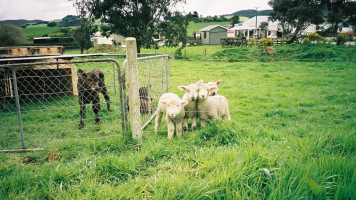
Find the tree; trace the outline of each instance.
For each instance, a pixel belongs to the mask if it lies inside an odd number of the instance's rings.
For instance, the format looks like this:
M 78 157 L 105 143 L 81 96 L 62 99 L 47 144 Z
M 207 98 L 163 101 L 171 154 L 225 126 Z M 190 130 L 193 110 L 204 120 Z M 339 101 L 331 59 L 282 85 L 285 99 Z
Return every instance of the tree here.
M 58 27 L 63 27 L 78 26 L 80 23 L 79 17 L 77 16 L 72 15 L 68 15 L 66 16 L 59 22 L 57 24 Z
M 264 32 L 264 37 L 267 37 L 268 25 L 268 23 L 267 22 L 263 22 L 259 25 L 261 26 L 258 28 L 262 29 L 260 30 Z
M 82 55 L 84 51 L 84 49 L 88 49 L 92 47 L 92 43 L 90 39 L 93 34 L 97 31 L 97 27 L 95 26 L 94 25 L 94 19 L 89 17 L 89 14 L 86 9 L 87 5 L 87 2 L 83 1 L 76 0 L 75 2 L 75 6 L 77 10 L 77 12 L 80 18 L 80 23 L 78 28 L 74 31 L 73 36 L 76 42 L 79 45 L 81 52 Z
M 323 16 L 320 1 L 316 0 L 270 0 L 268 4 L 273 8 L 273 11 L 268 15 L 270 15 L 269 19 L 273 21 L 278 21 L 282 27 L 283 34 L 287 39 L 287 44 L 293 43 L 297 39 L 297 35 L 307 28 L 309 25 L 314 24 L 318 25 L 323 22 Z
M 234 15 L 231 19 L 230 17 L 231 25 L 238 24 L 240 23 L 240 20 L 238 15 Z
M 140 46 L 150 47 L 155 44 L 153 37 L 157 33 L 158 29 L 159 20 L 167 14 L 170 8 L 174 7 L 179 2 L 185 2 L 185 0 L 129 0 L 125 1 L 121 0 L 80 0 L 88 2 L 88 10 L 95 18 L 100 19 L 104 23 L 109 25 L 101 28 L 103 35 L 118 34 L 127 37 L 135 37 L 136 39 L 138 52 L 140 52 Z
M 187 28 L 189 24 L 190 17 L 189 13 L 187 16 L 183 16 L 180 12 L 175 12 L 174 14 L 170 14 L 171 18 L 170 19 L 159 23 L 159 26 L 158 31 L 165 39 L 165 45 L 168 46 L 178 46 L 181 41 L 184 48 L 185 45 L 186 47 L 187 37 Z
M 192 15 L 193 20 L 196 24 L 198 22 L 199 16 L 199 15 L 197 11 L 194 11 Z
M 49 22 L 47 25 L 47 27 L 54 27 L 58 24 L 55 22 Z
M 21 28 L 17 26 L 9 24 L 0 24 L 0 46 L 9 46 L 21 44 L 25 44 L 27 42 L 26 37 L 26 36 Z
M 356 3 L 355 1 L 347 0 L 325 0 L 323 1 L 322 2 L 322 6 L 323 10 L 326 15 L 327 22 L 331 24 L 331 32 L 336 32 L 339 25 L 339 24 L 343 23 L 345 25 L 349 25 L 353 26 L 356 25 Z

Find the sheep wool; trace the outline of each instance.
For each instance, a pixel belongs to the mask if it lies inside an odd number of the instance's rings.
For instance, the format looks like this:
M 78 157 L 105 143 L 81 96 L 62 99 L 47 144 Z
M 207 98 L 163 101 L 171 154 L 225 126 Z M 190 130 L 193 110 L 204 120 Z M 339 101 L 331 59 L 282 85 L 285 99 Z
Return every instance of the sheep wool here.
M 171 93 L 165 93 L 160 97 L 157 110 L 156 112 L 155 129 L 155 133 L 158 133 L 159 128 L 163 114 L 166 114 L 166 119 L 168 131 L 168 138 L 172 140 L 174 133 L 175 130 L 178 138 L 182 135 L 183 123 L 184 118 L 185 114 L 184 106 L 189 102 L 185 101 L 182 101 L 179 97 L 178 95 Z
M 187 86 L 179 86 L 178 88 L 181 90 L 187 92 L 183 95 L 182 99 L 183 101 L 187 101 L 188 103 L 185 107 L 185 115 L 183 125 L 183 131 L 186 131 L 188 128 L 188 121 L 190 117 L 192 119 L 192 123 L 191 127 L 192 131 L 196 129 L 197 125 L 197 119 L 198 115 L 197 110 L 197 103 L 198 87 L 198 83 L 195 84 L 191 84 Z
M 197 107 L 199 115 L 200 122 L 202 127 L 205 126 L 208 120 L 214 120 L 222 118 L 222 119 L 227 120 L 231 120 L 231 119 L 228 106 L 228 101 L 225 97 L 221 95 L 209 96 L 209 94 L 210 90 L 215 89 L 217 88 L 215 87 L 210 87 L 205 83 L 200 83 L 199 86 L 198 98 Z

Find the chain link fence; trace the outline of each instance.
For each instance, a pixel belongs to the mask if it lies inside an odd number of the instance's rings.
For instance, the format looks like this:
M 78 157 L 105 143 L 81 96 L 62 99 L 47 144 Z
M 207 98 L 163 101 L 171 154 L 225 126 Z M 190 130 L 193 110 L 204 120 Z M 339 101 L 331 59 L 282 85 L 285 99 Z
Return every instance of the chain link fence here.
M 70 61 L 60 60 L 55 57 L 48 60 L 35 60 L 30 62 L 14 64 L 0 64 L 0 149 L 3 150 L 45 147 L 66 140 L 73 140 L 94 139 L 102 137 L 113 137 L 128 131 L 128 95 L 126 90 L 127 76 L 124 68 L 121 72 L 118 61 L 123 61 L 124 55 L 98 55 L 87 57 L 73 57 Z M 154 118 L 159 98 L 163 93 L 169 92 L 170 76 L 168 55 L 141 55 L 145 57 L 137 58 L 139 73 L 140 112 L 142 121 L 142 130 Z M 90 87 L 83 90 L 83 81 L 78 81 L 81 71 L 86 74 L 86 82 L 95 80 L 89 76 L 97 69 L 105 76 L 103 80 L 108 94 L 110 107 L 107 104 L 103 85 L 98 84 L 95 91 Z M 97 106 L 93 99 L 93 95 L 99 94 L 100 102 L 100 108 L 98 113 L 99 125 L 96 116 Z M 86 106 L 82 128 L 80 126 L 82 109 L 80 105 L 81 100 Z
M 140 57 L 137 59 L 139 75 L 139 90 L 140 104 L 141 128 L 142 130 L 150 123 L 155 116 L 156 108 L 157 110 L 158 101 L 161 95 L 170 91 L 170 74 L 169 55 L 155 55 L 151 56 Z M 128 101 L 128 97 L 125 98 L 127 111 L 129 110 Z M 123 67 L 125 72 L 126 64 L 126 60 Z
M 65 140 L 82 139 L 117 135 L 125 131 L 125 115 L 123 105 L 124 104 L 121 79 L 117 78 L 121 76 L 119 64 L 115 59 L 101 58 L 102 59 L 59 61 L 52 59 L 42 62 L 36 61 L 30 63 L 8 64 L 0 65 L 0 133 L 0 149 L 9 149 L 42 147 Z M 99 94 L 101 101 L 101 109 L 98 114 L 100 119 L 100 126 L 95 122 L 96 118 L 90 104 L 86 105 L 86 113 L 84 121 L 85 127 L 81 130 L 78 129 L 80 118 L 80 107 L 78 99 L 78 94 L 83 93 L 89 97 L 93 93 L 80 90 L 81 86 L 77 84 L 78 80 L 77 71 L 80 69 L 85 72 L 95 68 L 99 69 L 104 75 L 105 84 L 110 98 L 111 109 L 108 110 L 103 95 Z M 21 133 L 22 140 L 19 139 L 19 133 Z M 96 93 L 101 90 L 97 88 L 97 91 L 91 91 Z

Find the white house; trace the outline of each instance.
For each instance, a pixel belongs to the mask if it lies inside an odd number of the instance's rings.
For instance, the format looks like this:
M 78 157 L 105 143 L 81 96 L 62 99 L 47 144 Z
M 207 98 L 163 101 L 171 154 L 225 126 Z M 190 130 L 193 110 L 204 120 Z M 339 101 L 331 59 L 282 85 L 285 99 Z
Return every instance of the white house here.
M 256 21 L 256 16 L 246 21 L 241 24 L 235 24 L 234 28 L 229 29 L 228 35 L 229 37 L 242 36 L 249 38 L 252 37 L 260 37 L 264 36 L 264 32 L 260 30 L 260 26 L 262 22 L 267 22 L 268 24 L 267 33 L 266 37 L 276 38 L 279 34 L 280 36 L 283 28 L 280 26 L 278 21 L 273 22 L 268 20 L 268 16 L 257 16 L 257 24 Z M 312 24 L 304 30 L 304 31 L 300 34 L 305 35 L 312 32 L 316 32 L 316 25 Z
M 254 17 L 249 19 L 241 24 L 235 24 L 235 26 L 234 27 L 230 29 L 230 37 L 232 31 L 236 34 L 232 36 L 244 36 L 248 38 L 253 37 L 261 37 L 263 34 L 259 27 L 263 21 L 268 23 L 268 28 L 267 37 L 270 36 L 277 36 L 277 32 L 281 30 L 281 29 L 278 24 L 278 22 L 273 22 L 268 20 L 268 16 L 257 16 L 257 24 L 256 21 L 256 16 Z
M 95 46 L 99 44 L 104 44 L 113 45 L 113 41 L 114 41 L 118 44 L 119 43 L 123 45 L 125 42 L 125 38 L 119 35 L 113 34 L 108 37 L 105 37 L 101 35 L 101 32 L 96 32 L 92 38 L 91 39 L 91 40 Z

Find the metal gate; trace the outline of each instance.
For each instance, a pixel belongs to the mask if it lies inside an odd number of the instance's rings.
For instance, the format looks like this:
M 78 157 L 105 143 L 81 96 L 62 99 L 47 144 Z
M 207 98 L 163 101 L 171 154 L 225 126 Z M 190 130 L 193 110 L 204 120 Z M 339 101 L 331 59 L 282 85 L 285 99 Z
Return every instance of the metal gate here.
M 75 140 L 94 139 L 100 137 L 113 137 L 127 130 L 126 123 L 126 113 L 124 107 L 124 102 L 123 81 L 121 74 L 119 63 L 114 59 L 100 59 L 61 61 L 52 59 L 41 62 L 37 61 L 29 63 L 5 64 L 0 65 L 0 150 L 15 149 L 25 149 L 49 146 L 65 140 Z M 106 108 L 105 100 L 100 93 L 101 105 L 101 109 L 99 113 L 100 122 L 99 126 L 95 121 L 95 116 L 90 104 L 87 104 L 85 123 L 85 127 L 79 131 L 78 127 L 80 119 L 80 108 L 78 100 L 78 91 L 77 82 L 78 78 L 77 71 L 79 69 L 86 71 L 97 68 L 104 73 L 107 90 L 110 97 L 111 111 Z
M 139 91 L 140 103 L 141 129 L 142 130 L 150 123 L 155 116 L 155 114 L 160 96 L 165 93 L 170 92 L 170 69 L 169 56 L 164 54 L 158 55 L 141 57 L 137 58 L 138 72 Z M 126 68 L 126 59 L 123 65 L 123 70 L 125 74 Z M 128 110 L 127 98 L 125 98 L 126 103 L 126 107 Z

